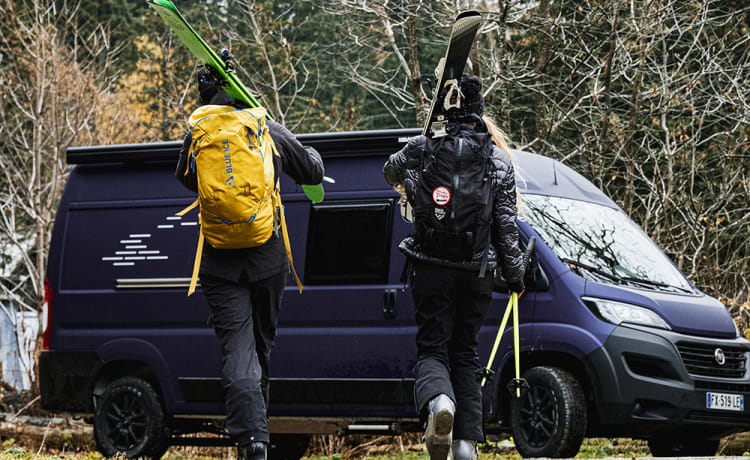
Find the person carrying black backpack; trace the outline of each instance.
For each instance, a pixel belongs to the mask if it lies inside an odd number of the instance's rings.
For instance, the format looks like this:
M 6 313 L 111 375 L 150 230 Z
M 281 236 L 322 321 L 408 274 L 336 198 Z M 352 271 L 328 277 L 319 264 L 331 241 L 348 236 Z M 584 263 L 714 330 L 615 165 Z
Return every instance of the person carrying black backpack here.
M 477 457 L 476 443 L 484 441 L 482 402 L 480 382 L 482 373 L 477 354 L 478 334 L 491 300 L 495 270 L 500 269 L 511 290 L 520 293 L 524 291 L 524 266 L 516 223 L 516 197 L 514 171 L 509 156 L 494 144 L 483 120 L 483 102 L 480 79 L 465 73 L 460 80 L 461 106 L 447 110 L 448 126 L 447 135 L 439 138 L 414 137 L 385 163 L 384 176 L 388 184 L 404 194 L 413 208 L 414 230 L 399 246 L 412 266 L 412 291 L 418 328 L 416 339 L 417 361 L 414 368 L 416 409 L 426 425 L 425 440 L 431 459 L 445 460 L 451 450 L 453 460 L 473 459 Z

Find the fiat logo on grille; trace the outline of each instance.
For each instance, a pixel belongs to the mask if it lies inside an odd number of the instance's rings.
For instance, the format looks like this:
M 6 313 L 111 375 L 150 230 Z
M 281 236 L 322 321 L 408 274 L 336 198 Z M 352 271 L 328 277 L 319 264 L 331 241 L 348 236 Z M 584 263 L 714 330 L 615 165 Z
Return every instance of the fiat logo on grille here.
M 717 363 L 717 364 L 721 366 L 725 364 L 725 356 L 724 352 L 721 348 L 717 348 L 714 352 L 714 356 Z

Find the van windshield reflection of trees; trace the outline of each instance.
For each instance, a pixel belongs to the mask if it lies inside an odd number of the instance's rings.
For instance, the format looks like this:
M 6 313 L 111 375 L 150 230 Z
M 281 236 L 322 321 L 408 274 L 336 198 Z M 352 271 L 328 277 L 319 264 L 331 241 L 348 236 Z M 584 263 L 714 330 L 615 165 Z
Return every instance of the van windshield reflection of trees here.
M 525 194 L 523 198 L 523 215 L 542 238 L 561 260 L 583 277 L 597 282 L 620 284 L 676 292 L 694 292 L 686 279 L 645 233 L 620 210 L 581 201 L 555 197 Z

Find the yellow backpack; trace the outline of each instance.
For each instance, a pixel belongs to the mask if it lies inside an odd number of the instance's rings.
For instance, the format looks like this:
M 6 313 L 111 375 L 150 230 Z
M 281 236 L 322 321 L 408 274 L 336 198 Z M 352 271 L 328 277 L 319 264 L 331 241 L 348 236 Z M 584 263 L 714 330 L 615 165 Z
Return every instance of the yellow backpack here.
M 266 125 L 266 110 L 261 107 L 249 109 L 237 109 L 231 106 L 206 105 L 199 108 L 192 114 L 189 122 L 192 129 L 192 141 L 186 175 L 192 170 L 196 172 L 199 197 L 195 202 L 176 215 L 182 216 L 200 204 L 200 234 L 188 296 L 195 291 L 205 237 L 212 247 L 219 249 L 233 249 L 255 247 L 264 244 L 280 225 L 287 254 L 298 288 L 302 292 L 302 285 L 294 269 L 286 224 L 280 195 L 278 178 L 274 173 L 273 155 L 279 156 Z

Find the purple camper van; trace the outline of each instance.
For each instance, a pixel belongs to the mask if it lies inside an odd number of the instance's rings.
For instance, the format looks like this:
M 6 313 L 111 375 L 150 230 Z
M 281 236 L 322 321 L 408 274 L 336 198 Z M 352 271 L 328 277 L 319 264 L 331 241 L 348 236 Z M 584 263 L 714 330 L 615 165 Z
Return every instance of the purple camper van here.
M 627 436 L 647 439 L 654 455 L 713 455 L 721 435 L 750 429 L 750 413 L 743 399 L 750 394 L 747 346 L 721 302 L 700 292 L 617 205 L 583 177 L 553 159 L 518 151 L 513 153 L 523 199 L 519 227 L 523 243 L 536 236 L 536 251 L 520 303 L 521 370 L 530 387 L 519 400 L 505 389 L 513 374 L 512 332 L 506 331 L 495 362 L 495 378 L 483 389 L 487 432 L 511 432 L 523 456 L 574 456 L 584 436 Z M 179 142 L 69 149 L 67 159 L 72 168 L 56 217 L 49 256 L 47 323 L 39 368 L 43 407 L 83 414 L 93 423 L 99 449 L 108 456 L 121 451 L 130 457 L 160 457 L 170 445 L 226 442 L 227 438 L 183 435 L 191 433 L 222 432 L 224 408 L 218 343 L 207 322 L 208 308 L 202 295 L 186 296 L 198 234 L 196 210 L 181 218 L 173 215 L 196 198 L 173 178 Z M 271 369 L 270 429 L 272 433 L 272 458 L 300 458 L 312 433 L 396 433 L 421 430 L 412 401 L 416 327 L 410 291 L 399 281 L 405 261 L 396 245 L 411 229 L 400 215 L 397 197 L 382 179 L 382 164 L 416 129 L 303 135 L 300 139 L 323 153 L 327 174 L 335 178 L 322 204 L 311 204 L 294 182 L 282 176 L 282 188 L 295 262 L 306 287 L 301 296 L 291 281 L 284 299 Z M 501 277 L 480 336 L 480 361 L 485 364 L 508 299 Z

